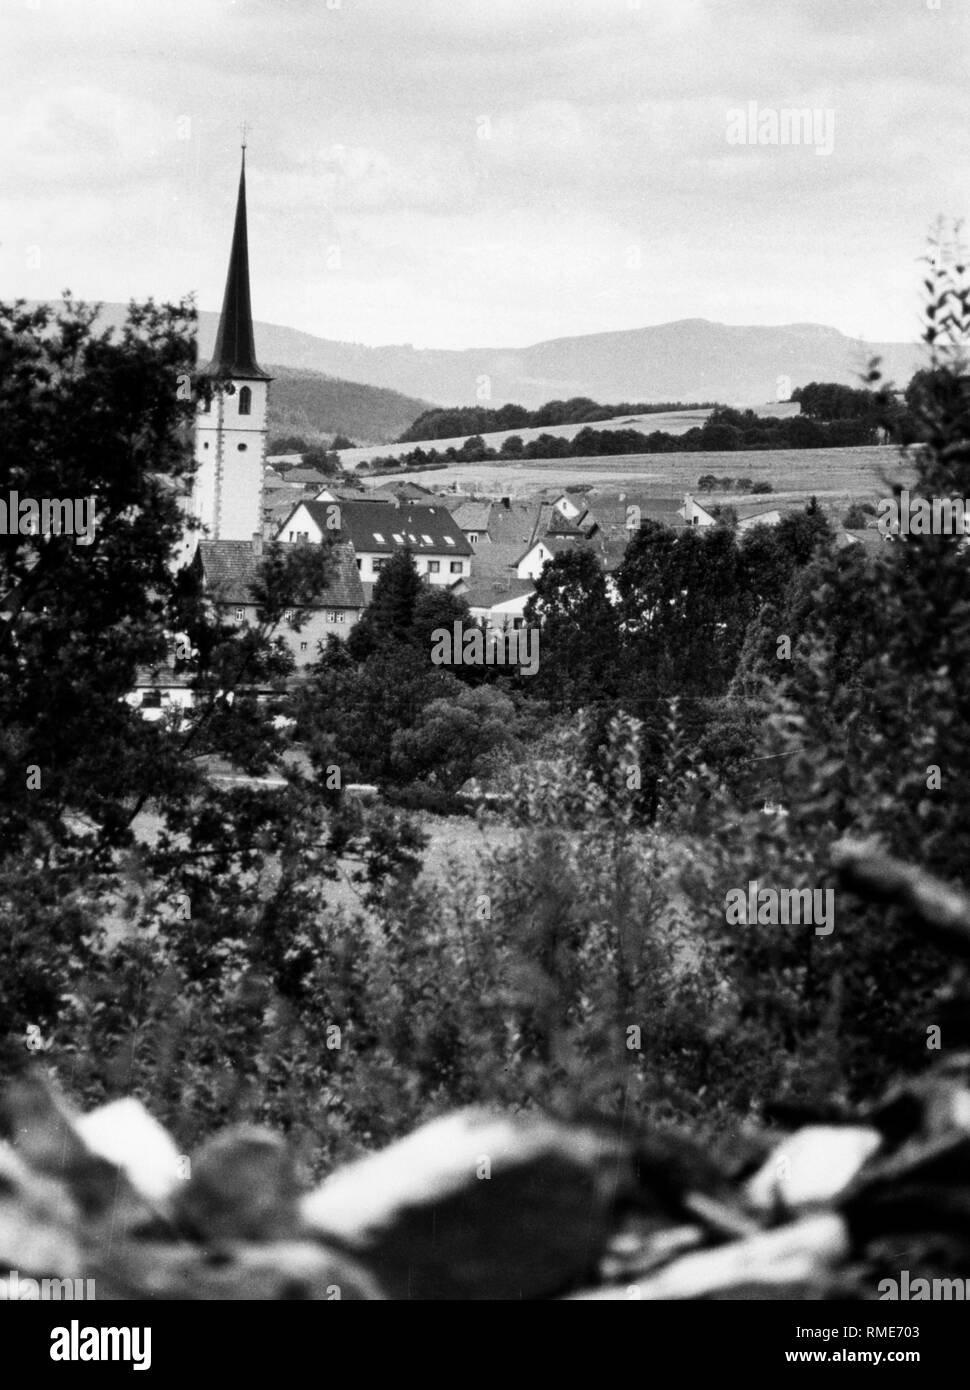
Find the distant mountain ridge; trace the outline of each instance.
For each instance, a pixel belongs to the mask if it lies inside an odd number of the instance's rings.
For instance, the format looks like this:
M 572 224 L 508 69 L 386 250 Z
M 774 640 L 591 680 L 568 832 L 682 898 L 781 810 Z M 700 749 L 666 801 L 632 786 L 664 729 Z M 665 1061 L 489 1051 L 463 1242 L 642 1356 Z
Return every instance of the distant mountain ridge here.
M 259 362 L 325 374 L 329 377 L 394 391 L 422 402 L 445 406 L 518 404 L 533 409 L 549 400 L 588 395 L 599 401 L 717 400 L 731 405 L 755 405 L 779 398 L 790 378 L 791 388 L 822 380 L 854 385 L 872 356 L 881 356 L 886 374 L 903 386 L 924 358 L 918 343 L 864 343 L 823 324 L 799 323 L 781 326 L 735 326 L 694 318 L 641 328 L 553 339 L 522 348 L 416 349 L 409 344 L 372 347 L 324 339 L 295 329 L 259 322 L 254 325 Z M 199 351 L 204 359 L 213 351 L 218 314 L 199 311 Z M 104 305 L 106 322 L 122 322 L 123 305 Z
M 735 405 L 760 404 L 779 397 L 779 378 L 789 378 L 792 387 L 823 380 L 855 385 L 873 355 L 882 357 L 885 373 L 904 386 L 922 359 L 922 349 L 915 343 L 862 343 L 824 325 L 798 324 L 775 327 L 722 325 L 698 318 L 649 327 L 555 339 L 522 348 L 416 349 L 409 345 L 370 347 L 327 340 L 275 325 L 257 323 L 256 340 L 261 360 L 319 372 L 451 406 L 515 402 L 533 410 L 549 400 L 584 395 L 602 401 L 716 400 Z M 200 351 L 211 352 L 217 316 L 200 313 Z

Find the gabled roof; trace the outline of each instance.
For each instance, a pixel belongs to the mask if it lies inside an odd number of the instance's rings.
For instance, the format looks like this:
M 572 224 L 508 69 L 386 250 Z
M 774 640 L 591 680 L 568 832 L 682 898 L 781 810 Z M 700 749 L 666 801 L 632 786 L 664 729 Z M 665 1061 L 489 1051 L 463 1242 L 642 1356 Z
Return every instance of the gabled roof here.
M 553 556 L 585 546 L 586 539 L 583 534 L 578 532 L 571 536 L 557 536 L 549 534 L 538 536 L 521 552 L 516 561 L 516 565 L 520 563 L 535 549 L 541 545 Z
M 532 540 L 536 532 L 540 506 L 534 501 L 510 500 L 507 507 L 502 501 L 493 503 L 489 519 L 489 535 L 494 543 L 513 543 L 519 546 L 520 550 Z
M 556 505 L 543 503 L 540 514 L 537 530 L 547 535 L 584 536 L 596 529 L 597 523 L 592 514 L 583 505 L 575 517 L 567 517 Z
M 226 604 L 253 605 L 252 588 L 260 558 L 249 541 L 201 541 L 197 553 L 205 586 L 215 601 Z M 342 543 L 333 546 L 333 573 L 328 587 L 320 597 L 315 608 L 363 608 L 364 597 L 353 548 L 350 544 Z M 284 544 L 280 547 L 286 553 L 296 546 Z
M 404 501 L 420 501 L 434 497 L 432 491 L 412 481 L 405 480 L 395 483 L 387 483 L 368 490 L 368 495 L 375 498 L 382 497 L 389 497 Z
M 285 480 L 288 485 L 305 484 L 323 486 L 327 481 L 327 475 L 315 469 L 298 467 L 288 470 Z
M 460 506 L 454 509 L 452 513 L 456 523 L 463 531 L 489 532 L 490 515 L 493 509 L 493 503 L 486 501 L 463 501 Z
M 842 528 L 836 535 L 836 546 L 841 549 L 847 545 L 860 544 L 868 551 L 881 551 L 883 546 L 893 543 L 894 539 L 891 535 L 885 535 L 877 528 Z
M 628 532 L 627 521 L 629 508 L 637 506 L 642 521 L 655 521 L 675 529 L 685 529 L 687 524 L 681 513 L 684 498 L 657 497 L 625 491 L 611 492 L 593 496 L 589 500 L 590 511 L 602 530 L 607 533 Z
M 392 555 L 409 547 L 416 554 L 444 554 L 456 556 L 471 556 L 474 552 L 448 510 L 437 505 L 417 504 L 388 505 L 386 501 L 346 501 L 339 504 L 340 530 L 329 532 L 352 543 L 358 554 L 370 553 Z M 322 532 L 328 532 L 334 504 L 309 501 L 302 504 Z
M 245 150 L 244 146 L 237 201 L 236 215 L 224 298 L 212 360 L 208 368 L 209 374 L 217 377 L 270 380 L 270 376 L 259 367 L 256 360 L 250 294 L 245 178 Z
M 513 570 L 523 552 L 522 542 L 490 542 L 478 546 L 474 552 L 474 573 L 477 578 L 487 579 L 503 577 Z
M 782 515 L 783 505 L 771 500 L 742 503 L 730 502 L 726 504 L 732 506 L 739 521 L 748 520 L 756 516 L 777 512 Z M 804 503 L 799 502 L 795 504 L 788 504 L 786 510 L 800 510 L 804 508 Z
M 467 587 L 464 597 L 470 608 L 490 609 L 499 604 L 529 595 L 535 591 L 532 581 L 519 579 L 512 575 L 510 578 L 496 578 L 481 580 L 473 579 Z

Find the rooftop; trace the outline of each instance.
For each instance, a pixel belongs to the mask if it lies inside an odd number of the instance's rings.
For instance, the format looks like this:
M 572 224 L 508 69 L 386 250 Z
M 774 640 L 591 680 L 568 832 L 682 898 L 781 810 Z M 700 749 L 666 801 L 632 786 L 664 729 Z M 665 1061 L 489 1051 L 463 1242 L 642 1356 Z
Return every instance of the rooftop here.
M 255 550 L 251 541 L 201 541 L 198 548 L 198 562 L 202 569 L 205 586 L 217 602 L 242 605 L 253 605 L 252 586 L 261 557 Z M 343 543 L 333 546 L 333 574 L 327 588 L 314 606 L 320 608 L 363 608 L 364 597 L 352 545 Z M 280 547 L 284 552 L 294 549 L 292 545 L 284 544 Z

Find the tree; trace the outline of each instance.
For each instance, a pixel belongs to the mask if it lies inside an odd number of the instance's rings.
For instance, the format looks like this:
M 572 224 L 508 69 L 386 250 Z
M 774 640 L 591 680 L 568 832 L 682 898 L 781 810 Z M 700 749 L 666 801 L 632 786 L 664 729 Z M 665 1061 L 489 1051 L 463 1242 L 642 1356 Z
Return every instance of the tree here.
M 291 435 L 275 436 L 267 442 L 267 456 L 289 454 L 302 454 L 311 447 L 307 440 L 301 436 Z
M 0 306 L 0 442 L 10 487 L 26 498 L 93 498 L 96 522 L 90 545 L 66 533 L 3 531 L 0 542 L 0 1003 L 5 1028 L 66 1028 L 85 1007 L 81 989 L 110 976 L 110 959 L 102 952 L 101 925 L 126 859 L 155 855 L 156 876 L 140 862 L 147 899 L 171 903 L 189 878 L 194 880 L 193 925 L 202 940 L 209 907 L 218 919 L 250 899 L 253 881 L 235 881 L 252 868 L 253 840 L 294 810 L 287 796 L 255 803 L 206 781 L 201 756 L 213 752 L 257 772 L 280 758 L 285 742 L 251 692 L 254 683 L 284 676 L 293 660 L 273 635 L 284 610 L 316 598 L 327 582 L 329 553 L 285 555 L 271 546 L 254 586 L 260 624 L 241 632 L 224 624 L 200 590 L 196 570 L 173 563 L 183 535 L 182 494 L 194 467 L 191 440 L 196 393 L 214 389 L 207 379 L 196 379 L 195 315 L 189 306 L 131 305 L 121 334 L 95 331 L 96 311 L 67 299 L 61 309 Z M 180 730 L 147 722 L 126 702 L 140 667 L 178 663 L 196 698 Z M 156 851 L 136 842 L 132 827 L 149 800 L 156 818 Z
M 424 780 L 451 792 L 457 791 L 469 778 L 481 774 L 489 759 L 498 753 L 512 758 L 517 750 L 515 705 L 510 697 L 493 688 L 482 686 L 472 689 L 463 689 L 452 698 L 437 698 L 424 705 L 414 724 L 395 733 L 392 740 L 392 760 L 402 781 Z
M 399 644 L 411 641 L 417 601 L 423 592 L 423 585 L 414 563 L 413 554 L 408 546 L 386 561 L 376 581 L 370 602 L 348 638 L 348 650 L 355 659 L 363 660 L 388 643 Z
M 537 675 L 530 678 L 530 692 L 549 701 L 553 708 L 574 709 L 615 694 L 617 678 L 618 630 L 614 608 L 607 593 L 605 576 L 594 553 L 586 547 L 561 552 L 546 564 L 535 582 L 535 592 L 525 607 L 525 623 L 539 629 L 539 667 Z
M 756 823 L 741 807 L 724 808 L 725 834 L 704 877 L 703 900 L 751 877 L 797 886 L 832 887 L 829 848 L 844 835 L 870 841 L 910 861 L 918 852 L 926 867 L 944 879 L 967 884 L 970 855 L 970 753 L 962 732 L 970 719 L 970 570 L 963 547 L 947 536 L 916 535 L 871 554 L 856 545 L 837 551 L 826 545 L 818 505 L 794 519 L 774 558 L 797 563 L 778 606 L 777 624 L 762 631 L 750 672 L 769 679 L 750 682 L 761 704 L 762 741 L 750 756 L 771 765 L 788 813 L 786 820 Z M 913 1027 L 913 1019 L 946 1016 L 951 1047 L 966 1046 L 967 979 L 930 942 L 914 940 L 899 912 L 876 909 L 833 887 L 837 910 L 835 930 L 823 947 L 809 937 L 745 928 L 744 939 L 725 933 L 725 958 L 746 1018 L 758 1021 L 760 1052 L 768 1047 L 790 1057 L 789 1083 L 809 1099 L 870 1090 L 900 1066 L 910 1071 L 928 1061 L 924 1038 Z M 970 326 L 970 288 L 963 260 L 930 271 L 926 331 L 933 390 L 926 393 L 927 445 L 914 459 L 916 496 L 962 496 L 970 458 L 970 418 L 966 360 L 961 347 Z M 791 650 L 782 661 L 775 645 L 779 633 L 789 635 Z M 820 1060 L 814 1073 L 803 1066 L 806 1053 Z
M 340 463 L 338 458 L 331 452 L 319 447 L 313 447 L 306 450 L 303 455 L 302 466 L 307 469 L 314 469 L 326 476 L 330 477 L 334 476 L 340 472 Z

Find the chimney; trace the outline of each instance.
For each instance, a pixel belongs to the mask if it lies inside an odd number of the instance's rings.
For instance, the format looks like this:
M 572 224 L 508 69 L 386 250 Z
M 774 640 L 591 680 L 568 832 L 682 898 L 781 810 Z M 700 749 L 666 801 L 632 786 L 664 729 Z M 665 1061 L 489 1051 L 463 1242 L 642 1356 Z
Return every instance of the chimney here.
M 504 495 L 500 500 L 503 508 L 510 511 L 510 497 Z
M 258 558 L 262 557 L 263 553 L 263 536 L 261 531 L 257 531 L 253 533 L 252 542 L 252 548 L 254 556 Z

